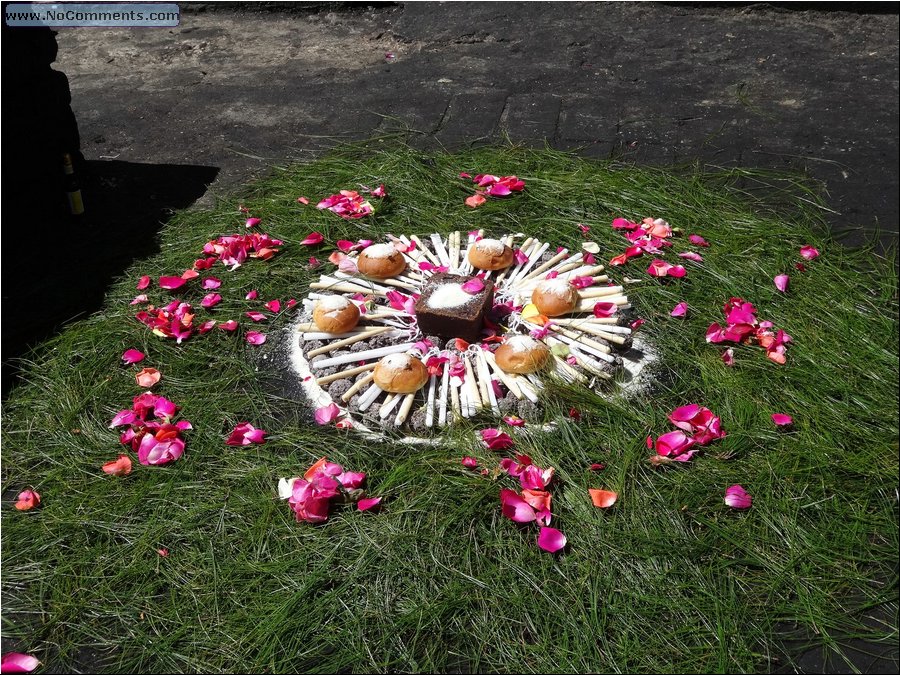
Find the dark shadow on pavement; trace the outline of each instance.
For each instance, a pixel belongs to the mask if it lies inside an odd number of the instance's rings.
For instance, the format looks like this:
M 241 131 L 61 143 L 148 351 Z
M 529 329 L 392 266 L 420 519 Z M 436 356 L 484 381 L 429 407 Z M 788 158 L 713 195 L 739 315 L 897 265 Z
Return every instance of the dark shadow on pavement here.
M 66 324 L 100 309 L 109 284 L 135 261 L 159 252 L 158 233 L 173 211 L 188 207 L 206 192 L 207 187 L 217 176 L 219 168 L 209 166 L 140 164 L 121 161 L 90 161 L 77 164 L 86 214 L 78 217 L 68 215 L 64 192 L 46 191 L 47 185 L 34 188 L 3 181 L 4 245 L 2 249 L 2 391 L 4 398 L 18 378 L 17 361 L 39 342 L 54 334 Z

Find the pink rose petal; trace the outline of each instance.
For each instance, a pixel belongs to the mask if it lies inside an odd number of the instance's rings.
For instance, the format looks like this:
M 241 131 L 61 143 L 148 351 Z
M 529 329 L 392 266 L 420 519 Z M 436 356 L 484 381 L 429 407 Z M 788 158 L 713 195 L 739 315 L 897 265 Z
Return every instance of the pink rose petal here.
M 703 262 L 703 258 L 700 254 L 693 252 L 682 252 L 677 254 L 679 257 L 690 260 L 696 262 Z
M 709 247 L 709 244 L 702 236 L 694 234 L 689 235 L 689 241 L 694 244 L 704 247 Z
M 143 388 L 152 388 L 161 378 L 161 372 L 154 368 L 145 368 L 135 374 L 135 378 L 138 385 Z
M 0 656 L 0 673 L 27 673 L 33 671 L 40 665 L 40 661 L 33 656 L 23 653 L 11 652 Z
M 151 277 L 147 275 L 143 275 L 140 279 L 136 287 L 138 291 L 139 290 L 143 290 L 149 287 L 151 283 Z
M 245 223 L 245 227 L 249 229 L 256 226 L 260 224 L 261 219 L 256 217 L 252 217 L 247 219 Z
M 133 364 L 141 361 L 146 357 L 143 353 L 135 349 L 128 349 L 123 353 L 121 358 L 125 364 Z
M 255 322 L 267 321 L 268 317 L 261 312 L 251 311 L 244 313 Z
M 729 348 L 725 350 L 722 356 L 722 360 L 726 366 L 734 366 L 735 361 L 734 356 L 734 352 L 733 348 Z
M 507 434 L 496 429 L 486 429 L 481 431 L 481 437 L 487 448 L 494 450 L 498 450 L 507 449 L 514 446 L 514 440 Z
M 784 427 L 785 426 L 789 426 L 793 424 L 793 418 L 789 415 L 781 413 L 776 413 L 771 415 L 771 418 L 776 426 Z
M 258 296 L 258 291 L 256 290 L 252 290 L 246 294 L 245 299 L 248 300 L 253 300 L 257 298 Z
M 477 277 L 473 277 L 461 285 L 462 290 L 469 294 L 476 295 L 482 291 L 485 287 L 483 280 Z
M 260 345 L 266 342 L 267 338 L 265 334 L 252 330 L 247 332 L 246 336 L 246 340 L 249 344 L 256 345 Z
M 222 298 L 220 294 L 216 293 L 210 293 L 205 296 L 201 301 L 201 306 L 205 308 L 211 308 L 215 306 L 221 302 Z
M 118 456 L 119 459 L 103 464 L 102 469 L 105 474 L 116 476 L 124 476 L 130 474 L 132 470 L 132 463 L 130 458 L 126 455 L 123 454 Z
M 300 243 L 308 246 L 315 245 L 320 243 L 324 240 L 324 236 L 318 232 L 312 232 L 305 237 Z
M 237 425 L 226 440 L 225 444 L 231 446 L 246 446 L 252 443 L 259 444 L 264 443 L 266 433 L 263 429 L 258 429 L 248 422 L 243 422 Z
M 543 550 L 549 552 L 554 553 L 562 549 L 566 546 L 567 540 L 564 534 L 556 528 L 548 527 L 541 527 L 537 542 L 538 546 Z
M 752 505 L 752 496 L 740 485 L 736 484 L 726 488 L 724 500 L 727 505 L 732 508 L 741 510 L 750 508 Z
M 311 202 L 310 201 L 307 197 L 303 196 L 297 198 L 297 202 L 302 204 L 307 205 Z
M 317 424 L 322 425 L 326 425 L 338 417 L 341 413 L 339 407 L 333 402 L 325 406 L 317 409 L 314 416 Z
M 234 320 L 228 320 L 218 325 L 219 329 L 230 332 L 235 331 L 238 327 L 238 322 Z
M 811 261 L 820 256 L 820 252 L 816 248 L 810 245 L 803 245 L 800 250 L 800 254 L 805 260 Z
M 607 318 L 613 316 L 617 311 L 617 304 L 610 302 L 596 302 L 593 308 L 593 313 L 596 318 Z
M 486 198 L 479 194 L 476 194 L 469 197 L 465 200 L 465 204 L 469 207 L 474 208 L 478 207 L 486 202 Z
M 777 275 L 774 279 L 774 284 L 780 292 L 786 292 L 789 282 L 789 276 L 785 274 L 780 274 L 782 275 Z
M 264 305 L 267 309 L 273 313 L 278 314 L 281 310 L 281 304 L 280 300 L 276 299 L 268 302 Z
M 588 491 L 593 504 L 596 508 L 608 508 L 615 504 L 618 498 L 618 494 L 613 491 L 598 489 L 589 489 Z
M 520 496 L 515 491 L 507 489 L 502 489 L 500 494 L 501 504 L 501 510 L 504 516 L 516 522 L 523 523 L 535 521 L 536 517 L 534 508 L 530 505 Z
M 159 286 L 164 289 L 170 290 L 174 290 L 179 288 L 185 284 L 186 280 L 180 277 L 168 276 L 163 276 L 159 278 Z
M 206 290 L 213 290 L 219 288 L 221 285 L 221 280 L 215 277 L 205 277 L 202 282 L 202 288 Z
M 462 465 L 467 468 L 472 469 L 477 468 L 478 464 L 477 459 L 471 456 L 467 456 L 462 458 Z
M 142 304 L 149 302 L 149 297 L 145 294 L 139 294 L 129 303 L 132 305 Z
M 15 508 L 20 511 L 25 511 L 30 510 L 38 506 L 41 502 L 41 498 L 40 494 L 33 490 L 25 490 L 18 494 Z
M 372 509 L 377 506 L 381 503 L 382 499 L 381 497 L 377 497 L 373 498 L 368 498 L 360 499 L 357 503 L 357 507 L 359 511 L 366 511 Z
M 199 273 L 193 269 L 189 269 L 182 273 L 181 278 L 186 281 L 192 280 L 193 279 L 199 277 Z
M 676 317 L 685 317 L 688 311 L 688 307 L 687 303 L 682 301 L 677 304 L 670 313 L 671 316 Z

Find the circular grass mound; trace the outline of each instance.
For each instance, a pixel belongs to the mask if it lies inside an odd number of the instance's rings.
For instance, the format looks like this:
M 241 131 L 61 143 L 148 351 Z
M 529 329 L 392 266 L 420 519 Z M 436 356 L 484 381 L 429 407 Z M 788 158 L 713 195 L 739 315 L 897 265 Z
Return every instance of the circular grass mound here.
M 341 149 L 314 163 L 284 168 L 213 209 L 180 213 L 164 227 L 160 254 L 139 264 L 109 291 L 105 310 L 70 327 L 42 347 L 3 409 L 3 628 L 25 650 L 58 667 L 117 671 L 272 670 L 748 671 L 779 667 L 786 639 L 833 645 L 848 635 L 896 641 L 897 500 L 897 280 L 893 265 L 867 251 L 847 251 L 824 235 L 814 196 L 795 181 L 750 171 L 702 175 L 587 161 L 562 153 L 505 147 L 438 156 L 376 142 Z M 301 298 L 336 240 L 370 238 L 387 232 L 520 231 L 576 248 L 587 225 L 605 263 L 628 245 L 610 221 L 659 216 L 681 231 L 678 251 L 692 233 L 710 242 L 683 278 L 660 283 L 645 272 L 654 255 L 634 259 L 611 273 L 642 280 L 628 288 L 645 338 L 658 352 L 651 386 L 631 396 L 599 396 L 584 389 L 558 387 L 547 400 L 542 419 L 529 420 L 511 452 L 486 450 L 477 433 L 491 423 L 477 418 L 444 431 L 436 447 L 374 442 L 332 427 L 318 427 L 274 339 L 255 345 L 244 339 L 249 329 L 275 337 L 294 320 L 286 309 L 257 324 L 245 315 L 273 299 Z M 126 451 L 109 421 L 141 392 L 134 374 L 146 365 L 162 372 L 153 391 L 173 401 L 191 424 L 182 458 L 162 467 L 139 464 L 125 477 L 106 476 L 100 466 Z M 323 525 L 299 524 L 275 492 L 278 477 L 298 476 L 325 454 L 350 469 L 367 472 L 369 493 L 385 498 L 378 514 L 338 506 Z M 519 485 L 496 467 L 513 452 L 528 454 L 539 467 L 554 467 L 553 525 L 565 533 L 569 545 L 555 555 L 537 548 L 536 531 L 502 516 L 499 492 Z M 221 278 L 221 302 L 207 311 L 198 278 L 170 293 L 155 281 L 188 270 L 211 239 L 247 231 L 241 205 L 283 246 L 270 260 L 250 260 L 232 272 L 220 264 L 200 274 Z M 690 462 L 655 468 L 644 439 L 672 431 L 668 413 L 695 402 L 719 415 L 726 436 L 704 447 Z M 741 297 L 793 338 L 782 366 L 756 346 L 706 343 L 706 332 L 730 297 Z M 239 329 L 195 334 L 181 344 L 154 335 L 129 303 L 141 292 L 157 307 L 177 297 L 194 305 L 196 322 L 238 320 Z M 313 205 L 328 194 L 382 183 L 390 194 L 364 219 L 344 220 Z M 527 183 L 523 193 L 467 208 L 473 188 L 459 173 L 515 174 Z M 224 441 L 241 421 L 268 431 L 265 443 L 234 447 Z M 751 509 L 737 512 L 724 504 L 725 489 L 738 483 L 754 497 Z M 42 494 L 42 506 L 27 512 L 12 508 L 16 493 L 30 487 Z M 612 508 L 595 508 L 587 491 L 599 487 L 619 494 Z M 147 355 L 141 364 L 124 366 L 120 355 L 132 347 Z M 787 293 L 777 290 L 772 279 L 783 272 L 791 276 Z M 776 428 L 773 413 L 791 414 L 793 427 Z M 474 456 L 487 475 L 461 465 L 462 456 Z M 798 256 L 804 244 L 823 253 L 811 262 Z M 322 245 L 301 244 L 313 230 L 325 235 Z M 679 301 L 688 303 L 687 317 L 669 316 Z M 734 366 L 722 363 L 725 346 L 734 346 Z M 144 292 L 134 288 L 142 274 L 154 281 Z

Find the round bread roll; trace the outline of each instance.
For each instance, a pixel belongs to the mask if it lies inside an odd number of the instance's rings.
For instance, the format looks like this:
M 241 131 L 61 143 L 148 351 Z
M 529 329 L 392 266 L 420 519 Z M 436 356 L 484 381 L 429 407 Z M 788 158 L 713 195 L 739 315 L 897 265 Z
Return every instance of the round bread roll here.
M 499 240 L 493 239 L 481 239 L 473 244 L 470 248 L 468 254 L 468 260 L 475 268 L 483 270 L 499 270 L 508 267 L 512 264 L 514 257 L 514 253 L 512 249 Z
M 533 291 L 531 301 L 538 309 L 541 314 L 548 317 L 560 316 L 573 310 L 578 305 L 579 297 L 577 289 L 564 278 L 555 278 L 539 282 Z
M 329 295 L 319 299 L 314 306 L 313 315 L 313 320 L 316 326 L 323 332 L 339 334 L 350 331 L 358 324 L 360 317 L 360 312 L 356 304 L 345 297 L 340 295 Z
M 526 374 L 535 372 L 546 366 L 550 357 L 550 350 L 546 345 L 528 336 L 522 335 L 516 335 L 507 339 L 494 353 L 497 365 L 502 370 L 507 373 Z
M 374 383 L 383 390 L 390 393 L 407 394 L 415 392 L 425 384 L 429 377 L 427 369 L 423 362 L 417 358 L 404 354 L 392 354 L 381 359 L 374 369 Z
M 391 244 L 384 243 L 370 245 L 361 252 L 357 261 L 357 268 L 362 275 L 380 279 L 387 279 L 401 274 L 406 268 L 406 262 L 402 254 Z

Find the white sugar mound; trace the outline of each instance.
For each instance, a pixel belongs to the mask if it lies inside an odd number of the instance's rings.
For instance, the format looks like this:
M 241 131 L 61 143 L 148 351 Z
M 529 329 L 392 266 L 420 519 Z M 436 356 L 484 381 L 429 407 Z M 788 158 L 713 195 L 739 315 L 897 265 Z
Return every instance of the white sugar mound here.
M 441 285 L 435 289 L 429 297 L 426 304 L 429 308 L 436 309 L 449 309 L 463 306 L 473 300 L 476 296 L 470 294 L 463 290 L 461 284 L 453 283 L 449 283 Z

